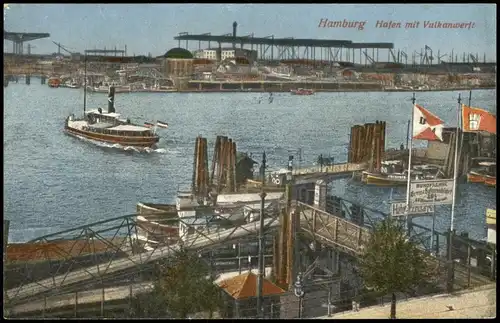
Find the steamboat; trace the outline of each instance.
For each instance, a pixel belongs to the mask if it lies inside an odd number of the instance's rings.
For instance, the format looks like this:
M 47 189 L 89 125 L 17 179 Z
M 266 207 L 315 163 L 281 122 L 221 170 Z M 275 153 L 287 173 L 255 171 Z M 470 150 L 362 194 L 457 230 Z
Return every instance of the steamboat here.
M 373 173 L 365 171 L 362 172 L 361 177 L 362 182 L 368 185 L 385 186 L 400 186 L 407 185 L 408 177 L 408 171 L 404 167 L 403 162 L 399 160 L 393 160 L 391 161 L 386 161 L 381 163 L 381 168 L 379 173 Z M 431 165 L 413 165 L 410 175 L 412 180 L 431 180 L 439 178 L 443 175 L 439 167 Z
M 142 126 L 132 124 L 129 119 L 122 119 L 120 114 L 115 112 L 114 103 L 114 97 L 115 91 L 114 87 L 110 87 L 108 97 L 108 112 L 104 114 L 101 108 L 90 111 L 85 111 L 86 97 L 84 93 L 84 113 L 83 117 L 78 119 L 72 114 L 66 118 L 64 130 L 69 135 L 77 137 L 81 137 L 102 142 L 113 144 L 119 144 L 125 146 L 129 146 L 141 148 L 151 148 L 155 147 L 159 140 L 159 136 L 152 129 Z

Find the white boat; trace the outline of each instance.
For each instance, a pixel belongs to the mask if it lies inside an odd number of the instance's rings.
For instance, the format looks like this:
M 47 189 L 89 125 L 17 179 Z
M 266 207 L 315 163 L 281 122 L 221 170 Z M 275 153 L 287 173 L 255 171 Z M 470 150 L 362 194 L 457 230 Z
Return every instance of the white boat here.
M 70 88 L 77 89 L 75 88 L 80 88 L 80 85 L 78 83 L 74 82 L 67 82 L 60 86 L 63 87 Z
M 96 86 L 88 86 L 87 89 L 88 90 L 92 92 L 103 93 L 108 93 L 110 87 L 114 87 L 115 91 L 115 93 L 126 93 L 131 92 L 131 87 L 129 86 L 119 84 L 115 82 L 103 82 Z

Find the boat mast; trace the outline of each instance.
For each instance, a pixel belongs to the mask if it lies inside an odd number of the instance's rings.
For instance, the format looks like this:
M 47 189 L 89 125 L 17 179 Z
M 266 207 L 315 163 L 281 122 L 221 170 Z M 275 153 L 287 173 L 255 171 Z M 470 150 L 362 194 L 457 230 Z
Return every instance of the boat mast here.
M 410 203 L 411 180 L 411 169 L 412 155 L 413 135 L 414 117 L 415 103 L 416 99 L 415 97 L 415 93 L 413 93 L 412 101 L 411 116 L 411 120 L 410 125 L 411 123 L 410 137 L 408 151 L 408 162 L 407 181 L 406 204 L 406 217 L 405 221 L 407 226 L 408 234 L 409 234 L 410 227 L 409 222 L 411 218 L 409 217 Z
M 84 111 L 84 115 L 85 117 L 86 107 L 86 100 L 87 82 L 87 57 L 85 53 L 84 60 L 84 102 L 83 107 Z

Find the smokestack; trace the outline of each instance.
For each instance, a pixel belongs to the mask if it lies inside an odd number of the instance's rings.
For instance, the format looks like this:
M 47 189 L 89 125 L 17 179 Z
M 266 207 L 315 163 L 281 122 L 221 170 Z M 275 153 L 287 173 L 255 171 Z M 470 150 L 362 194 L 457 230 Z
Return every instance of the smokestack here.
M 220 42 L 219 45 L 217 49 L 216 50 L 216 60 L 218 64 L 221 60 L 221 56 L 222 50 Z
M 236 39 L 237 33 L 237 22 L 235 22 L 237 21 L 233 22 L 233 49 L 236 48 L 235 37 Z
M 115 88 L 112 86 L 109 87 L 108 98 L 108 113 L 115 113 L 114 104 Z

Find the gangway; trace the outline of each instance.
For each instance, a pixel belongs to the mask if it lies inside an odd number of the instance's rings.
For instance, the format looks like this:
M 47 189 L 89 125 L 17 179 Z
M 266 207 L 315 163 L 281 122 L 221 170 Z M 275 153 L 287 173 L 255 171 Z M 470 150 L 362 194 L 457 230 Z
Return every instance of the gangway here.
M 127 239 L 122 239 L 120 244 L 110 246 L 118 253 L 132 253 L 132 255 L 118 259 L 112 259 L 108 262 L 101 263 L 71 271 L 71 263 L 67 272 L 63 274 L 57 273 L 52 277 L 36 281 L 7 290 L 4 294 L 6 301 L 11 305 L 21 304 L 41 299 L 47 294 L 58 294 L 72 292 L 76 289 L 80 289 L 87 284 L 97 281 L 103 281 L 127 270 L 138 270 L 142 267 L 155 261 L 173 256 L 180 248 L 179 244 L 159 244 L 153 248 L 143 249 L 137 254 L 133 254 L 134 246 L 133 240 L 137 233 L 132 233 L 136 215 L 132 215 L 95 223 L 94 226 L 101 227 L 104 223 L 123 219 L 122 229 L 127 228 L 129 232 Z M 256 236 L 260 230 L 259 221 L 231 227 L 215 228 L 208 232 L 192 227 L 195 233 L 181 238 L 183 249 L 200 252 L 230 242 L 254 235 Z M 276 214 L 269 214 L 264 221 L 264 228 L 266 232 L 275 228 L 279 225 Z M 100 234 L 106 230 L 89 230 L 87 226 L 66 231 L 84 231 L 87 236 L 92 235 L 101 238 Z M 179 218 L 175 220 L 189 227 L 191 223 L 183 218 Z

